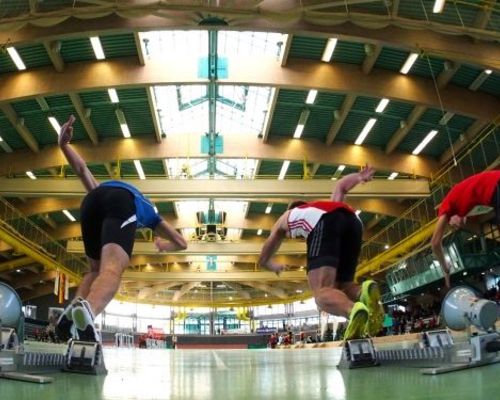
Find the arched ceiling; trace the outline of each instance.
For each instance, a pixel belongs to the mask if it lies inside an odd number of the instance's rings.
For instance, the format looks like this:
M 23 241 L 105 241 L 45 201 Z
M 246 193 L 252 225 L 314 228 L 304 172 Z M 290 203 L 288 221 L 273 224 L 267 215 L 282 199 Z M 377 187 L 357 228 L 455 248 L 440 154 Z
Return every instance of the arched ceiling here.
M 212 193 L 206 194 L 207 180 L 195 181 L 196 190 L 188 197 L 176 180 L 184 165 L 192 177 L 198 164 L 213 160 L 220 169 L 237 160 L 253 167 L 243 173 L 249 193 L 232 197 L 248 204 L 242 212 L 228 211 L 224 226 L 237 235 L 211 244 L 219 255 L 215 267 L 202 251 L 158 257 L 149 250 L 135 253 L 121 289 L 123 298 L 187 305 L 255 304 L 287 301 L 308 295 L 301 244 L 289 243 L 289 253 L 278 256 L 290 267 L 290 274 L 277 279 L 256 270 L 256 252 L 277 217 L 295 197 L 324 198 L 337 179 L 367 163 L 377 168 L 378 189 L 362 188 L 362 192 L 349 198 L 365 224 L 365 239 L 371 238 L 406 211 L 419 198 L 429 193 L 416 189 L 422 179 L 431 180 L 500 116 L 500 5 L 495 1 L 446 2 L 443 12 L 432 14 L 433 1 L 270 1 L 214 0 L 186 2 L 124 1 L 21 0 L 0 2 L 0 43 L 3 49 L 16 48 L 27 69 L 20 72 L 7 52 L 0 53 L 0 195 L 61 244 L 80 237 L 78 209 L 82 191 L 63 192 L 74 176 L 56 145 L 57 137 L 47 118 L 54 117 L 61 124 L 70 113 L 77 115 L 74 143 L 100 180 L 118 176 L 127 180 L 139 178 L 133 160 L 140 161 L 147 179 L 170 188 L 151 197 L 161 213 L 192 240 L 198 208 L 228 198 L 229 189 L 217 179 L 208 183 Z M 176 87 L 179 101 L 194 87 L 203 88 L 199 104 L 208 101 L 214 87 L 214 101 L 227 103 L 219 93 L 267 90 L 264 123 L 246 135 L 239 131 L 221 134 L 224 143 L 217 154 L 208 155 L 201 139 L 223 119 L 224 108 L 214 108 L 214 114 L 189 114 L 202 122 L 203 129 L 172 133 L 163 127 L 165 110 L 158 104 L 159 88 Z M 205 39 L 204 51 L 225 45 L 227 38 L 237 42 L 247 31 L 284 33 L 274 55 L 242 53 L 228 61 L 227 73 L 220 72 L 216 79 L 199 73 L 201 61 L 181 51 L 165 51 L 160 60 L 151 55 L 143 33 L 159 30 L 197 30 Z M 14 285 L 26 299 L 51 293 L 53 273 L 5 240 L 0 243 L 0 277 Z M 355 145 L 355 140 L 369 118 L 377 121 L 362 145 Z M 89 38 L 99 36 L 106 59 L 96 61 Z M 439 133 L 417 156 L 411 152 L 433 128 Z M 326 62 L 321 59 L 329 38 L 337 39 L 334 55 Z M 407 74 L 399 72 L 411 52 L 419 56 Z M 149 234 L 138 232 L 138 249 L 148 248 Z M 118 113 L 127 121 L 131 138 L 123 138 Z M 179 205 L 189 199 L 202 201 L 186 211 Z M 289 184 L 302 188 L 298 197 L 285 190 Z M 292 137 L 299 122 L 305 122 L 300 139 Z M 276 179 L 287 160 L 290 164 L 284 180 Z M 119 102 L 113 103 L 107 91 L 115 88 Z M 317 90 L 316 99 L 309 105 L 306 100 L 311 90 Z M 382 112 L 375 111 L 383 98 L 390 102 Z M 61 210 L 69 210 L 77 222 L 70 222 Z M 19 219 L 5 215 L 1 218 L 11 225 Z M 193 240 L 190 247 L 197 249 L 206 243 Z M 39 181 L 31 181 L 25 173 L 31 170 Z M 321 189 L 307 190 L 308 185 L 321 185 Z M 267 181 L 272 189 L 259 192 Z M 393 173 L 398 173 L 397 180 L 386 180 Z M 240 244 L 254 252 L 241 252 Z

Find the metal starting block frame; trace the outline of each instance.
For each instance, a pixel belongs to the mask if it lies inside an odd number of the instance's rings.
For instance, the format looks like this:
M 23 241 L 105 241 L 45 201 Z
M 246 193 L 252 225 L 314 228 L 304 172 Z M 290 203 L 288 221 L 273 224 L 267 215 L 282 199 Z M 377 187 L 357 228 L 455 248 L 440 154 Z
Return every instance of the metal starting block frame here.
M 425 375 L 433 375 L 456 371 L 500 362 L 500 334 L 496 332 L 477 335 L 470 337 L 468 343 L 455 344 L 449 330 L 443 330 L 429 331 L 424 333 L 420 342 L 411 348 L 391 349 L 376 350 L 371 339 L 363 339 L 351 340 L 344 343 L 341 359 L 338 368 L 351 368 L 369 367 L 393 363 L 404 364 L 416 364 L 422 366 L 421 373 Z
M 70 340 L 68 344 L 68 348 L 66 356 L 66 361 L 62 371 L 69 372 L 97 375 L 107 375 L 107 370 L 104 361 L 102 347 L 101 343 L 93 342 L 87 342 L 75 340 Z

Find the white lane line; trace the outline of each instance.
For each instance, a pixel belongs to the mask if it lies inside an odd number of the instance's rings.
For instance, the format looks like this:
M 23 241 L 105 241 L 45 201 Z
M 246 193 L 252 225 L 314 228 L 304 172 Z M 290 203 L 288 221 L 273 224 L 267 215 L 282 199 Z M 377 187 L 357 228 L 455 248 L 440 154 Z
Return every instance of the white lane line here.
M 218 369 L 228 369 L 226 365 L 219 355 L 215 352 L 217 351 L 212 350 L 212 353 L 214 357 L 215 361 L 215 363 Z

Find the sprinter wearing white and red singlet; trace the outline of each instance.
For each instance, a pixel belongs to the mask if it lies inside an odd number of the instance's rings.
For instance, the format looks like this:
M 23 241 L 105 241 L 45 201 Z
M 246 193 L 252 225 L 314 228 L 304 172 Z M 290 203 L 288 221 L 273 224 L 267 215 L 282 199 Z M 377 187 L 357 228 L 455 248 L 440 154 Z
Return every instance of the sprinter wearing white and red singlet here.
M 350 320 L 343 339 L 359 338 L 366 334 L 375 335 L 382 328 L 383 310 L 380 303 L 380 293 L 377 283 L 371 280 L 363 282 L 362 287 L 354 282 L 354 277 L 362 242 L 362 223 L 352 208 L 343 201 L 347 192 L 360 183 L 371 180 L 375 170 L 367 165 L 359 173 L 349 174 L 338 181 L 329 201 L 295 202 L 276 222 L 262 249 L 259 264 L 279 274 L 284 270 L 285 266 L 271 260 L 285 237 L 296 238 L 303 238 L 307 240 L 307 269 L 309 284 L 319 308 L 331 314 L 346 317 Z

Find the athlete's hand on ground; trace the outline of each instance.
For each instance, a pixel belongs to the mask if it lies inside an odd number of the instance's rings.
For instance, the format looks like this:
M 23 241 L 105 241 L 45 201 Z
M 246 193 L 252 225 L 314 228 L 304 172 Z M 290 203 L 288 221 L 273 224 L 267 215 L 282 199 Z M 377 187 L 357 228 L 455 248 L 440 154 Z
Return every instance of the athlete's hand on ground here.
M 287 266 L 285 265 L 273 263 L 272 263 L 267 266 L 267 268 L 270 270 L 274 272 L 279 276 L 281 273 L 287 269 Z
M 164 240 L 159 237 L 155 237 L 154 242 L 155 245 L 158 250 L 158 251 L 163 252 L 161 251 L 166 251 L 170 250 L 171 244 L 169 241 Z
M 74 124 L 75 119 L 74 115 L 70 115 L 70 116 L 67 122 L 62 125 L 58 141 L 59 145 L 62 145 L 67 144 L 71 141 L 73 132 L 73 122 Z
M 366 182 L 372 180 L 373 177 L 375 172 L 375 169 L 367 164 L 366 165 L 366 166 L 362 168 L 362 169 L 359 173 L 360 179 L 361 177 L 361 182 Z

